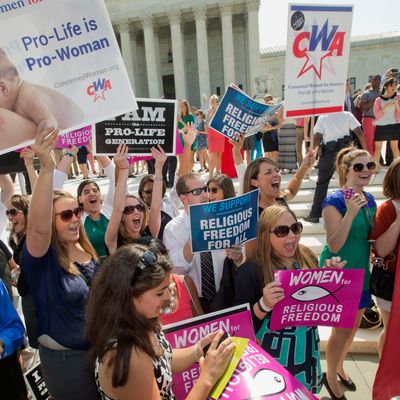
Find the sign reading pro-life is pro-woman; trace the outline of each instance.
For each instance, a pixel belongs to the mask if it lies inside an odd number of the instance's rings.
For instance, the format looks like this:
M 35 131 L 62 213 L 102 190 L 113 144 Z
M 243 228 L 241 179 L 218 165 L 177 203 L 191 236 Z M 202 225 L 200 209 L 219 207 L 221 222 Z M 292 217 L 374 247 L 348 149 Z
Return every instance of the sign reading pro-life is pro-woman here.
M 0 75 L 2 84 L 7 96 L 0 96 L 0 118 L 3 122 L 0 144 L 0 154 L 8 150 L 19 148 L 31 143 L 36 134 L 44 128 L 53 127 L 59 128 L 60 132 L 68 132 L 137 108 L 136 102 L 108 14 L 103 0 L 32 0 L 8 1 L 0 0 Z
M 286 117 L 299 117 L 339 112 L 343 111 L 350 45 L 350 41 L 353 7 L 348 5 L 294 4 L 289 4 L 287 45 L 285 75 L 285 109 Z
M 214 250 L 226 249 L 236 245 L 244 243 L 256 237 L 258 216 L 258 206 L 259 190 L 257 189 L 243 195 L 228 199 L 214 202 L 189 206 L 189 213 L 192 243 L 192 253 Z
M 271 330 L 277 330 L 289 326 L 312 326 L 319 325 L 344 328 L 353 328 L 361 296 L 364 273 L 363 269 L 338 269 L 323 268 L 307 270 L 280 270 L 275 272 L 275 280 L 279 282 L 284 290 L 284 299 L 274 305 L 271 320 Z

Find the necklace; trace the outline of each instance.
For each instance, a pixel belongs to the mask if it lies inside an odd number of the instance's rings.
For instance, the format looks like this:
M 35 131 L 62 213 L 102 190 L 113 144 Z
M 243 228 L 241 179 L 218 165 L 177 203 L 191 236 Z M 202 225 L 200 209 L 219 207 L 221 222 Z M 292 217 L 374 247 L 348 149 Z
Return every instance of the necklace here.
M 160 312 L 162 315 L 167 314 L 171 314 L 176 305 L 175 300 L 176 293 L 175 289 L 176 287 L 176 283 L 173 281 L 172 280 L 168 286 L 169 294 L 169 305 L 166 307 L 161 309 Z

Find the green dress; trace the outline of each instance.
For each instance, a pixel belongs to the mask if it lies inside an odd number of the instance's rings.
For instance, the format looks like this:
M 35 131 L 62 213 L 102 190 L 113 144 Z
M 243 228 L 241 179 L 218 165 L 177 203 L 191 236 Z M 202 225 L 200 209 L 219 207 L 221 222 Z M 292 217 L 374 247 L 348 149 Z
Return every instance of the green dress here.
M 371 230 L 377 207 L 374 197 L 369 193 L 363 192 L 367 199 L 367 205 L 360 209 L 353 221 L 346 241 L 343 247 L 336 253 L 331 252 L 326 243 L 320 257 L 320 266 L 324 266 L 324 261 L 334 256 L 338 256 L 347 261 L 345 269 L 365 269 L 363 288 L 363 292 L 369 292 L 370 268 L 370 244 L 368 241 L 368 237 Z M 324 201 L 322 207 L 333 206 L 344 216 L 347 210 L 344 199 L 342 190 L 337 190 L 330 194 Z
M 100 218 L 97 220 L 92 219 L 89 215 L 85 218 L 84 227 L 86 232 L 89 240 L 100 258 L 103 259 L 107 256 L 107 251 L 105 243 L 105 232 L 106 232 L 109 220 L 102 214 L 100 214 Z

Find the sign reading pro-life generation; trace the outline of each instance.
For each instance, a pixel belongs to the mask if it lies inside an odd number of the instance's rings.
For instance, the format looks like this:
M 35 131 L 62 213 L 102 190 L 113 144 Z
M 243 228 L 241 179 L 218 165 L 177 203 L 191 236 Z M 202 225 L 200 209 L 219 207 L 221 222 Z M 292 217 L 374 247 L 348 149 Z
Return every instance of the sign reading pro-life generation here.
M 174 155 L 176 152 L 176 126 L 177 104 L 176 100 L 154 99 L 141 99 L 137 98 L 138 109 L 127 113 L 95 124 L 95 134 L 93 138 L 93 146 L 94 154 L 111 155 L 115 154 L 119 144 L 128 144 L 128 153 L 137 156 L 143 156 L 151 154 L 151 148 L 160 145 L 168 155 Z
M 285 80 L 285 111 L 286 117 L 299 117 L 339 112 L 343 111 L 350 45 L 350 40 L 353 9 L 352 5 L 333 5 L 289 4 Z
M 322 268 L 307 270 L 280 270 L 275 272 L 275 280 L 280 282 L 281 286 L 284 290 L 284 299 L 275 304 L 271 318 L 271 330 L 278 330 L 288 326 L 313 326 L 318 325 L 345 328 L 353 328 L 361 296 L 364 273 L 363 269 L 338 269 Z
M 0 143 L 0 153 L 13 149 L 20 148 L 33 142 L 36 133 L 47 127 L 57 127 L 63 133 L 136 109 L 137 105 L 106 8 L 103 0 L 21 0 L 10 2 L 0 1 L 0 77 L 8 96 L 0 98 L 0 117 L 3 122 L 2 137 Z
M 224 200 L 189 206 L 189 214 L 191 230 L 192 246 L 193 253 L 213 250 L 226 249 L 236 245 L 244 243 L 255 238 L 257 231 L 259 190 L 257 189 L 243 195 Z

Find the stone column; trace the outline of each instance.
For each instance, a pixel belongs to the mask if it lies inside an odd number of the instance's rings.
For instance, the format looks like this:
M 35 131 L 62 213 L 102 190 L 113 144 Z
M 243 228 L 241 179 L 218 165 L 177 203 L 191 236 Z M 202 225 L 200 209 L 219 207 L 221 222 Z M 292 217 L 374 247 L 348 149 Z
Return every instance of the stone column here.
M 249 77 L 249 95 L 254 96 L 257 92 L 257 86 L 255 80 L 255 78 L 260 76 L 260 57 L 259 34 L 258 11 L 259 13 L 260 1 L 258 0 L 246 0 L 247 15 L 248 23 L 247 22 L 248 30 L 248 43 Z
M 155 45 L 156 59 L 158 75 L 159 84 L 160 92 L 160 96 L 163 95 L 163 85 L 161 73 L 161 58 L 160 51 L 159 34 L 159 30 L 160 29 L 156 28 L 154 29 Z
M 144 33 L 145 50 L 146 58 L 147 74 L 149 93 L 149 98 L 159 98 L 161 94 L 159 83 L 159 78 L 157 68 L 157 62 L 156 51 L 155 38 L 153 28 L 153 24 L 154 18 L 150 15 L 141 17 L 141 21 Z
M 181 16 L 179 12 L 169 13 L 169 17 L 171 32 L 171 36 L 173 59 L 174 78 L 175 84 L 175 89 L 176 99 L 182 98 L 186 98 L 186 86 L 185 63 L 183 43 L 183 37 L 181 27 Z
M 232 17 L 232 5 L 230 1 L 225 1 L 220 5 L 221 19 L 222 31 L 223 53 L 223 58 L 224 80 L 225 86 L 235 82 L 235 70 L 234 53 L 233 40 Z
M 132 87 L 135 93 L 135 82 L 134 67 L 132 51 L 131 42 L 130 31 L 130 27 L 129 22 L 124 22 L 118 25 L 118 29 L 120 34 L 121 44 L 121 49 L 122 55 L 124 62 Z
M 198 66 L 199 78 L 200 104 L 202 104 L 202 94 L 205 94 L 209 99 L 210 95 L 210 74 L 209 67 L 208 44 L 207 36 L 206 19 L 206 7 L 195 7 L 193 11 L 196 27 L 196 40 L 197 50 Z

